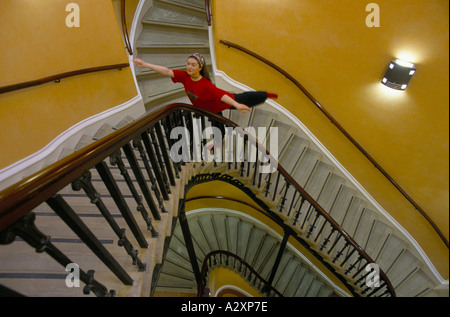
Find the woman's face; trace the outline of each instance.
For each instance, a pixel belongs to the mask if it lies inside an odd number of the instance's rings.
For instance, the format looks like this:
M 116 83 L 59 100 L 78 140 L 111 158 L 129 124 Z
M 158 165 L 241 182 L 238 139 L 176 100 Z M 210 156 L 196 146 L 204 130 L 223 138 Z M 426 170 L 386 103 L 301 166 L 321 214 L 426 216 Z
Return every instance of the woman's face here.
M 198 76 L 200 73 L 201 69 L 199 63 L 197 59 L 190 57 L 192 58 L 188 58 L 187 63 L 186 69 L 188 74 L 192 77 L 198 77 Z

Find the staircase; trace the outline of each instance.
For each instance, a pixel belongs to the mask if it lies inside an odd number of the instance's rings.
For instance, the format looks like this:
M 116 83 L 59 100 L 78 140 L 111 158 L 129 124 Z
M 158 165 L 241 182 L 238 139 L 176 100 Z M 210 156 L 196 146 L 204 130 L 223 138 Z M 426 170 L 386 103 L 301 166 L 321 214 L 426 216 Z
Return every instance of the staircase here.
M 267 281 L 269 277 L 281 244 L 281 238 L 274 237 L 274 233 L 269 229 L 257 224 L 247 216 L 238 212 L 225 209 L 208 208 L 208 210 L 189 215 L 188 220 L 200 268 L 207 254 L 216 250 L 224 250 L 236 255 L 247 262 L 261 276 Z M 328 297 L 333 293 L 334 287 L 330 285 L 329 281 L 318 274 L 294 248 L 288 248 L 283 254 L 278 272 L 272 284 L 284 297 Z M 197 294 L 197 285 L 179 223 L 175 229 L 172 238 L 157 285 L 156 292 L 184 292 L 191 294 Z M 252 275 L 247 271 L 242 270 L 240 264 L 230 259 L 227 265 L 225 261 L 215 264 L 224 267 L 228 267 L 236 271 L 263 295 L 264 284 L 252 285 Z
M 435 275 L 405 235 L 380 213 L 370 200 L 344 175 L 313 141 L 286 116 L 269 105 L 265 104 L 254 109 L 252 113 L 246 115 L 236 111 L 226 111 L 225 116 L 242 127 L 277 127 L 279 137 L 279 163 L 299 183 L 367 252 L 389 276 L 398 296 L 433 296 L 433 288 L 439 284 Z M 184 69 L 185 58 L 195 51 L 203 53 L 209 65 L 211 61 L 204 7 L 204 1 L 153 1 L 153 5 L 144 18 L 144 29 L 137 42 L 138 53 L 140 58 L 175 69 Z M 143 70 L 137 69 L 137 75 L 143 95 L 147 99 L 146 104 L 152 107 L 152 102 L 155 98 L 169 94 L 178 97 L 172 82 L 157 75 L 143 74 Z M 300 213 L 288 212 L 286 207 L 282 216 L 285 222 L 304 232 L 310 216 L 307 211 Z M 279 206 L 284 188 L 278 188 L 278 193 L 273 193 L 275 187 L 271 187 L 269 197 L 275 195 L 278 200 L 271 201 L 263 194 L 260 198 L 271 207 Z M 243 88 L 237 88 L 221 78 L 216 77 L 216 84 L 223 89 L 234 92 L 240 92 Z M 287 202 L 294 200 L 292 208 L 299 208 L 299 197 L 293 197 L 292 191 L 284 198 Z M 163 275 L 172 276 L 172 282 L 177 273 L 163 267 Z M 185 32 L 186 28 L 193 38 L 184 37 L 182 41 L 178 34 Z M 161 31 L 163 35 L 173 31 L 174 37 L 168 36 L 163 39 L 156 34 Z M 151 92 L 150 87 L 161 87 L 161 90 Z M 150 42 L 145 42 L 143 38 L 151 38 Z M 183 93 L 181 85 L 176 91 Z M 162 25 L 167 28 L 162 32 Z M 169 254 L 168 261 L 172 258 Z M 207 252 L 203 250 L 200 254 Z
M 0 292 L 8 294 L 15 292 L 30 296 L 83 296 L 81 288 L 64 286 L 68 273 L 62 263 L 77 263 L 86 275 L 84 279 L 89 286 L 84 290 L 91 296 L 110 296 L 113 289 L 116 296 L 149 296 L 157 290 L 196 293 L 196 286 L 177 219 L 186 187 L 201 178 L 219 174 L 235 180 L 288 226 L 343 277 L 353 264 L 353 272 L 364 268 L 342 239 L 338 239 L 331 227 L 284 181 L 276 182 L 277 173 L 264 175 L 260 185 L 254 183 L 254 169 L 241 165 L 188 163 L 174 166 L 172 180 L 169 174 L 171 164 L 157 150 L 165 149 L 156 129 L 149 132 L 148 141 L 143 130 L 116 155 L 108 154 L 111 158 L 94 164 L 96 168 L 89 168 L 90 174 L 86 174 L 34 209 L 35 219 L 28 217 L 13 230 L 2 231 L 0 239 Z M 243 127 L 278 127 L 280 164 L 370 256 L 388 276 L 398 296 L 435 296 L 433 290 L 440 283 L 423 258 L 400 230 L 391 224 L 315 144 L 312 140 L 285 116 L 266 103 L 247 115 L 228 110 L 225 116 Z M 188 56 L 195 51 L 202 53 L 210 64 L 208 33 L 204 16 L 203 1 L 155 0 L 143 19 L 144 27 L 136 42 L 136 50 L 139 58 L 176 69 L 183 69 Z M 232 252 L 244 259 L 267 278 L 280 245 L 281 238 L 242 215 L 222 210 L 197 213 L 188 216 L 199 266 L 207 253 L 218 248 Z M 329 296 L 333 290 L 331 283 L 295 250 L 288 246 L 283 253 L 277 274 L 272 284 L 285 296 Z M 146 107 L 151 111 L 165 104 L 186 99 L 183 88 L 154 73 L 136 69 L 136 75 Z M 126 118 L 117 127 L 105 126 L 95 135 L 83 137 L 76 149 L 66 149 L 60 159 L 71 158 L 79 152 L 89 158 L 92 142 L 102 141 L 104 136 L 118 129 L 127 127 L 135 118 Z M 71 221 L 78 225 L 79 233 L 68 230 L 67 224 Z M 219 85 L 232 91 L 239 89 L 217 79 Z M 109 170 L 116 186 L 105 186 Z M 121 192 L 125 201 L 116 201 L 114 192 Z M 180 115 L 172 114 L 170 120 L 180 122 Z M 79 236 L 90 231 L 97 241 L 89 235 L 83 239 Z M 49 259 L 49 255 L 55 256 L 60 263 Z M 23 235 L 25 228 L 34 234 Z M 234 239 L 236 235 L 245 237 L 249 239 Z M 33 220 L 39 230 L 32 228 Z
M 185 70 L 188 56 L 195 52 L 202 54 L 205 58 L 208 69 L 212 71 L 208 35 L 208 27 L 205 16 L 205 3 L 201 0 L 156 0 L 144 16 L 142 21 L 143 29 L 137 40 L 135 45 L 138 57 L 153 64 L 163 65 L 171 69 Z M 171 103 L 175 99 L 186 97 L 183 86 L 179 84 L 175 84 L 169 79 L 148 69 L 135 68 L 135 73 L 143 99 L 148 110 L 167 102 Z

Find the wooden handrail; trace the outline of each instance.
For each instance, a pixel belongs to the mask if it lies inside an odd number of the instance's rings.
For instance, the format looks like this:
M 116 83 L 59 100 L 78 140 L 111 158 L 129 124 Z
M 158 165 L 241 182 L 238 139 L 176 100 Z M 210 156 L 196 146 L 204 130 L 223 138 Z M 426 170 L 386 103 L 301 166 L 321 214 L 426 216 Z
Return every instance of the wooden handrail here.
M 121 70 L 125 68 L 130 66 L 129 63 L 123 63 L 121 64 L 117 64 L 97 67 L 82 69 L 51 76 L 39 79 L 21 83 L 11 85 L 2 87 L 0 87 L 0 94 L 6 93 L 39 85 L 51 82 L 55 82 L 59 83 L 62 79 L 81 75 L 90 73 L 103 71 L 116 69 Z
M 4 230 L 26 215 L 43 202 L 50 198 L 81 175 L 114 153 L 120 148 L 135 138 L 139 136 L 150 127 L 176 111 L 189 111 L 234 128 L 239 127 L 236 123 L 217 114 L 211 113 L 203 109 L 195 108 L 190 105 L 177 103 L 165 107 L 155 112 L 150 113 L 103 138 L 62 159 L 0 192 L 0 231 Z M 282 166 L 278 164 L 278 172 L 304 197 L 326 221 L 332 225 L 346 241 L 350 245 L 369 263 L 375 263 L 371 258 L 337 222 L 302 188 Z M 395 297 L 395 291 L 385 273 L 380 270 L 380 276 L 385 281 L 390 293 Z M 275 158 L 266 150 L 266 154 L 270 162 L 276 162 Z M 248 140 L 257 146 L 258 141 L 252 136 L 248 135 Z
M 129 54 L 129 55 L 133 55 L 133 51 L 131 43 L 129 38 L 126 21 L 125 8 L 126 0 L 121 0 L 121 16 L 122 28 L 127 50 Z
M 344 134 L 351 143 L 372 163 L 390 182 L 422 215 L 433 228 L 448 248 L 449 248 L 449 242 L 443 233 L 432 219 L 428 215 L 406 192 L 377 162 L 334 118 L 296 79 L 283 69 L 259 55 L 237 44 L 224 40 L 220 40 L 220 43 L 226 46 L 231 47 L 250 55 L 278 71 L 299 88 L 316 107 L 338 128 L 340 132 Z
M 210 5 L 210 0 L 205 0 L 206 17 L 207 17 L 208 26 L 211 26 L 212 24 L 211 12 Z

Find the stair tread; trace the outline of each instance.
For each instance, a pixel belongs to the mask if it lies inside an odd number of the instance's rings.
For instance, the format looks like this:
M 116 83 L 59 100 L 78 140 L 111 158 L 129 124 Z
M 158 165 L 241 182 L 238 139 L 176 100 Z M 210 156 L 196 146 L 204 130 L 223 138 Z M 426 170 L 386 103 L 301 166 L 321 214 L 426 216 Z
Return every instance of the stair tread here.
M 142 20 L 142 23 L 154 23 L 169 24 L 173 26 L 182 27 L 188 27 L 204 29 L 208 27 L 205 18 L 204 14 L 200 13 L 196 14 L 193 12 L 184 12 L 176 7 L 163 6 L 157 4 L 150 8 Z
M 152 28 L 144 28 L 143 32 L 139 36 L 136 45 L 139 48 L 147 48 L 154 47 L 152 48 L 163 47 L 174 47 L 205 48 L 209 47 L 209 43 L 207 37 L 205 40 L 205 35 L 200 32 L 192 32 L 188 30 L 184 30 L 178 29 L 173 30 L 169 28 L 160 27 L 156 26 L 152 26 Z

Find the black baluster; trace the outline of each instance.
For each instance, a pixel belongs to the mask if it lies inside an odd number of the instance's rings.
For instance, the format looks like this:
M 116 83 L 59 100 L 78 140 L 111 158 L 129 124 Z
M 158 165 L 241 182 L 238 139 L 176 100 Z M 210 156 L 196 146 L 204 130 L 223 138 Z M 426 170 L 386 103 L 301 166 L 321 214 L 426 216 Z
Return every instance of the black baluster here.
M 272 201 L 275 201 L 278 188 L 280 180 L 281 174 L 278 170 L 278 174 L 277 179 L 275 185 L 274 192 L 273 196 Z
M 268 196 L 270 190 L 271 182 L 272 173 L 270 173 L 268 177 L 269 178 L 267 182 L 266 183 L 264 193 L 265 191 L 265 197 L 269 197 Z M 260 178 L 258 186 L 259 189 L 261 186 L 261 175 L 263 174 L 260 174 Z
M 154 172 L 156 180 L 164 200 L 169 200 L 169 196 L 170 190 L 169 185 L 163 172 L 160 165 L 157 160 L 157 154 L 155 151 L 151 141 L 148 134 L 146 132 L 142 134 L 142 139 L 145 147 L 147 151 L 149 160 Z
M 316 223 L 320 216 L 321 215 L 317 212 L 316 211 L 316 215 L 313 222 L 310 227 L 307 234 L 307 238 L 309 238 L 312 234 L 312 233 L 316 227 Z
M 296 197 L 296 196 L 298 193 L 298 191 L 294 189 L 294 194 L 291 200 L 291 202 L 287 215 L 287 217 L 289 217 L 293 208 Z
M 336 230 L 333 226 L 331 230 L 331 231 L 327 238 L 325 238 L 322 245 L 321 246 L 320 251 L 324 251 L 322 250 L 327 247 L 325 246 L 331 241 L 331 237 L 334 233 Z
M 124 247 L 126 251 L 132 258 L 133 264 L 137 265 L 140 271 L 144 271 L 146 266 L 146 265 L 141 262 L 137 255 L 137 251 L 134 250 L 132 245 L 129 241 L 125 235 L 125 230 L 120 228 L 103 202 L 99 194 L 96 190 L 92 184 L 91 179 L 91 173 L 88 171 L 72 183 L 72 188 L 76 191 L 83 189 L 91 201 L 92 204 L 95 204 L 105 219 L 119 238 L 119 245 Z
M 149 159 L 148 159 L 143 146 L 142 147 L 141 139 L 136 137 L 133 141 L 133 147 L 137 149 L 138 149 L 139 153 L 152 185 L 151 188 L 155 194 L 157 200 L 160 208 L 163 213 L 167 212 L 165 209 L 164 204 L 164 200 L 158 188 L 156 179 L 151 168 L 149 163 Z
M 121 174 L 124 178 L 135 200 L 137 205 L 136 210 L 141 213 L 144 220 L 147 225 L 147 229 L 152 232 L 152 237 L 156 237 L 157 233 L 153 227 L 151 218 L 150 218 L 146 209 L 144 205 L 143 206 L 142 196 L 139 195 L 121 157 L 121 153 L 120 150 L 110 155 L 110 162 L 113 166 L 117 165 L 119 169 Z
M 301 209 L 302 211 L 303 204 L 305 201 L 304 197 L 301 196 L 299 199 L 300 199 L 300 205 L 294 217 L 293 223 L 294 227 L 297 223 L 301 214 Z
M 76 213 L 59 194 L 58 194 L 45 201 L 52 209 L 67 225 L 93 252 L 125 285 L 130 285 L 134 282 L 128 274 L 115 259 L 92 232 L 85 224 Z
M 338 242 L 342 237 L 342 235 L 338 233 L 337 237 L 334 242 L 332 246 L 328 251 L 328 254 L 332 253 L 331 252 L 337 244 Z
M 123 146 L 123 150 L 126 156 L 132 170 L 135 176 L 139 186 L 141 190 L 153 216 L 155 220 L 161 220 L 161 217 L 146 182 L 139 165 L 137 161 L 131 145 L 127 144 Z
M 345 272 L 346 275 L 350 273 L 358 264 L 359 263 L 362 261 L 363 257 L 360 255 L 357 260 L 357 261 L 353 263 L 349 266 Z
M 157 122 L 154 126 L 161 150 L 165 164 L 164 164 L 167 170 L 167 174 L 169 178 L 171 186 L 175 186 L 175 180 L 172 168 L 171 167 L 171 161 L 169 155 L 169 150 L 166 146 L 166 142 L 165 141 L 167 137 L 166 138 L 164 137 L 162 128 L 159 122 Z
M 344 252 L 347 247 L 349 246 L 349 242 L 347 240 L 344 246 L 341 250 L 336 253 L 336 257 L 332 260 L 332 263 L 335 263 Z
M 312 205 L 310 205 L 306 214 L 304 220 L 302 224 L 301 229 L 303 229 L 306 223 L 306 222 L 309 218 L 312 213 L 312 211 L 314 208 L 314 206 Z
M 170 183 L 167 174 L 160 147 L 159 146 L 157 138 L 154 131 L 153 127 L 148 130 L 148 134 L 145 135 L 150 136 L 149 140 L 153 146 L 154 151 L 162 178 L 164 182 L 165 188 L 166 186 L 166 191 L 170 194 L 171 192 L 170 187 Z M 153 169 L 156 169 L 155 165 Z
M 281 200 L 280 206 L 279 208 L 279 212 L 282 212 L 284 208 L 284 205 L 287 199 L 286 200 L 287 195 L 290 185 L 290 183 L 286 182 L 286 187 L 285 192 Z
M 114 201 L 122 215 L 127 224 L 134 235 L 141 248 L 148 248 L 148 244 L 142 232 L 136 222 L 125 200 L 123 195 L 120 190 L 106 163 L 103 161 L 95 166 L 95 167 Z
M 0 244 L 9 244 L 13 242 L 16 236 L 20 237 L 31 246 L 39 253 L 45 252 L 65 268 L 74 262 L 70 259 L 51 243 L 50 237 L 45 235 L 36 227 L 34 222 L 36 217 L 34 213 L 32 212 L 26 215 L 7 229 L 1 232 L 0 233 Z M 108 292 L 107 288 L 92 277 L 87 275 L 83 270 L 80 270 L 80 280 L 87 284 L 91 285 L 90 288 L 96 296 L 103 297 L 112 296 L 116 293 L 113 291 Z

